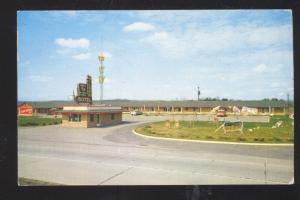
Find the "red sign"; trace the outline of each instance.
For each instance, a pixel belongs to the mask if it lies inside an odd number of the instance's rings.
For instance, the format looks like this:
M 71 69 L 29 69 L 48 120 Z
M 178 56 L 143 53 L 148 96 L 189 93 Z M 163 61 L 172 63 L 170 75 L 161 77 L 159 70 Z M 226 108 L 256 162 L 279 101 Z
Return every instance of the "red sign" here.
M 19 115 L 32 115 L 33 111 L 32 112 L 32 107 L 22 106 L 20 107 L 19 108 Z

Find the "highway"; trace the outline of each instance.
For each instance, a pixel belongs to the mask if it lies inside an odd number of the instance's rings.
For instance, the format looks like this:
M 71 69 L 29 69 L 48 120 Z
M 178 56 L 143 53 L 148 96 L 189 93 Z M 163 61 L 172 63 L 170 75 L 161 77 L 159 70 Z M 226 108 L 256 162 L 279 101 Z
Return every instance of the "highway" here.
M 195 185 L 236 184 L 289 184 L 294 176 L 294 155 L 293 146 L 255 146 L 224 144 L 215 144 L 161 140 L 142 137 L 132 133 L 132 129 L 148 121 L 137 117 L 132 120 L 128 118 L 127 122 L 119 125 L 99 128 L 65 128 L 58 125 L 39 127 L 23 127 L 18 129 L 18 176 L 28 178 L 69 185 Z

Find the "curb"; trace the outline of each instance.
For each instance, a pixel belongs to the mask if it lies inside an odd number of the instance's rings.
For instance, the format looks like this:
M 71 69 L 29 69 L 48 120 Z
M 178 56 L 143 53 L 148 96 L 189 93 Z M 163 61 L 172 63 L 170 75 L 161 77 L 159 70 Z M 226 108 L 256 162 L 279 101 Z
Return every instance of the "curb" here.
M 283 144 L 269 143 L 264 143 L 266 144 L 258 143 L 245 143 L 231 142 L 213 141 L 196 140 L 186 139 L 181 139 L 169 138 L 159 137 L 144 135 L 136 132 L 134 128 L 132 131 L 133 134 L 143 137 L 154 139 L 163 140 L 187 142 L 201 143 L 218 144 L 231 144 L 238 145 L 261 146 L 294 146 L 294 144 L 282 143 Z

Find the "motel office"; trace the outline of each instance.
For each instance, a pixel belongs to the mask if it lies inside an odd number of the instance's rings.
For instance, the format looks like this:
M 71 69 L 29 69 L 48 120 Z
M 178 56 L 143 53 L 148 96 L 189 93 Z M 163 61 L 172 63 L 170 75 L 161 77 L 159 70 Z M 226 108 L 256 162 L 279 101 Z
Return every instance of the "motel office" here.
M 286 114 L 293 113 L 293 104 L 285 101 L 280 100 L 276 101 L 275 100 L 245 101 L 185 101 L 141 101 L 119 100 L 104 100 L 103 103 L 107 105 L 121 107 L 123 112 L 129 112 L 135 110 L 139 110 L 146 113 L 182 113 L 187 114 L 191 113 L 196 114 L 209 114 L 212 110 L 214 108 L 218 106 L 226 107 L 228 113 L 232 113 L 232 107 L 235 106 L 240 109 L 245 106 L 251 108 L 258 108 L 258 114 L 265 115 L 273 114 L 276 115 L 282 115 Z M 33 115 L 51 115 L 57 113 L 62 110 L 64 106 L 72 105 L 74 103 L 70 101 L 50 101 L 48 102 L 28 102 L 33 108 Z M 95 103 L 98 101 L 94 101 Z
M 99 127 L 111 125 L 114 125 L 122 122 L 122 111 L 121 107 L 104 106 L 88 105 L 84 106 L 78 105 L 73 105 L 69 106 L 64 106 L 62 111 L 58 111 L 62 114 L 62 126 L 65 127 L 79 127 L 86 128 L 95 127 Z

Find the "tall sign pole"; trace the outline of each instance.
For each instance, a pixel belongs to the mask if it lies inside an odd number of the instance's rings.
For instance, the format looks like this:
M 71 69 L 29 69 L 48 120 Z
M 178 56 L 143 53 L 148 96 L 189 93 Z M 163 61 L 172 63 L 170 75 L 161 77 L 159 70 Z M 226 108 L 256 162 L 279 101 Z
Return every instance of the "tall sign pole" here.
M 103 86 L 105 77 L 104 76 L 104 69 L 103 62 L 105 59 L 104 54 L 103 56 L 103 52 L 99 55 L 98 59 L 99 57 L 100 65 L 99 70 L 100 76 L 99 76 L 100 92 L 100 104 L 102 104 L 103 98 Z

